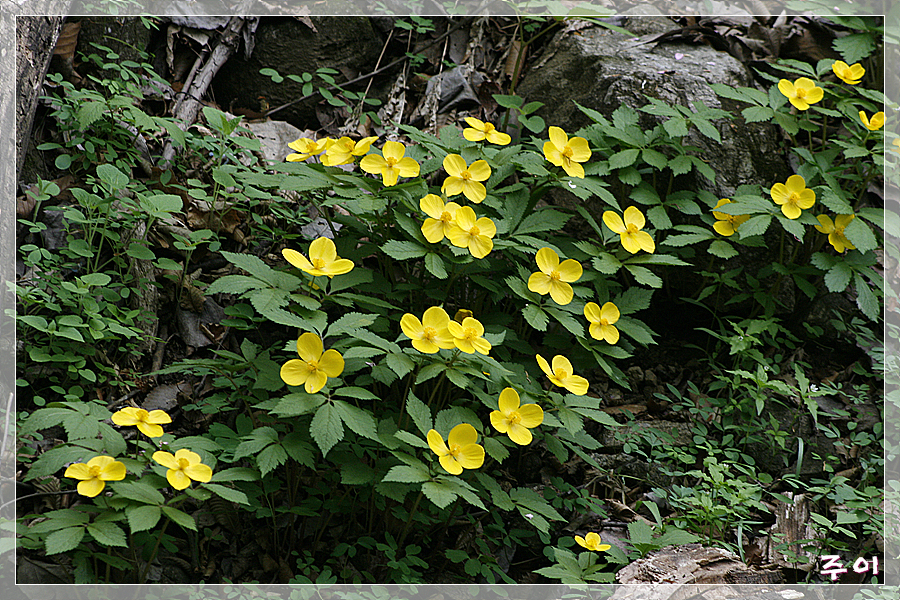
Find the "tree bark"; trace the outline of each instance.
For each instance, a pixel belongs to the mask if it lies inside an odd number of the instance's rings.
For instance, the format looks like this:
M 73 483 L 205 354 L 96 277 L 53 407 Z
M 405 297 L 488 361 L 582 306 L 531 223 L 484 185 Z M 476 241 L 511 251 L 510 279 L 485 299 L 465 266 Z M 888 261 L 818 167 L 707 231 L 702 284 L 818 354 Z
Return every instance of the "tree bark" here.
M 17 49 L 16 70 L 16 183 L 18 183 L 26 152 L 29 147 L 30 135 L 38 99 L 41 89 L 64 18 L 60 16 L 24 16 L 16 18 L 16 45 Z

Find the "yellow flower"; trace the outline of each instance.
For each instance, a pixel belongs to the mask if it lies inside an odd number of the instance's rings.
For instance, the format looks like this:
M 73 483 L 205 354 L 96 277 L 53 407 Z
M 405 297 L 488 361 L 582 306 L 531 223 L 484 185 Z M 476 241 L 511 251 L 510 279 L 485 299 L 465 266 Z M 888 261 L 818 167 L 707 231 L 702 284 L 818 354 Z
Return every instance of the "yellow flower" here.
M 408 313 L 401 318 L 401 328 L 404 334 L 412 340 L 413 347 L 424 353 L 435 353 L 442 349 L 451 349 L 456 347 L 455 339 L 448 329 L 449 316 L 443 308 L 435 306 L 426 310 L 421 321 L 413 315 Z
M 364 155 L 368 152 L 371 145 L 377 138 L 377 136 L 363 138 L 360 142 L 355 142 L 348 137 L 342 137 L 337 140 L 329 140 L 326 146 L 325 155 L 322 159 L 322 164 L 328 166 L 334 166 L 346 164 L 352 162 L 356 156 L 360 156 Z
M 880 129 L 884 124 L 885 120 L 885 116 L 884 112 L 879 112 L 875 113 L 870 122 L 864 111 L 860 111 L 859 114 L 860 119 L 866 128 L 873 131 Z
M 210 481 L 212 476 L 212 470 L 209 466 L 202 463 L 200 457 L 197 453 L 184 449 L 178 449 L 173 456 L 170 452 L 160 451 L 154 452 L 152 459 L 167 469 L 166 478 L 170 485 L 177 490 L 187 489 L 192 480 L 204 483 Z
M 114 413 L 111 417 L 113 423 L 120 426 L 137 426 L 140 432 L 149 437 L 160 437 L 164 434 L 161 424 L 167 424 L 172 422 L 170 416 L 162 410 L 154 410 L 149 412 L 144 409 L 131 407 L 126 407 Z
M 583 275 L 583 269 L 580 263 L 572 259 L 568 259 L 560 263 L 559 257 L 556 252 L 546 247 L 539 250 L 536 255 L 536 262 L 541 272 L 532 273 L 528 281 L 528 290 L 543 295 L 549 293 L 554 302 L 560 305 L 566 305 L 570 303 L 573 297 L 573 290 L 570 284 L 578 280 Z
M 124 479 L 126 472 L 125 465 L 109 456 L 98 456 L 91 459 L 86 463 L 75 463 L 68 466 L 63 476 L 79 480 L 77 487 L 77 493 L 87 497 L 95 497 L 104 489 L 106 481 L 118 481 Z
M 325 138 L 317 141 L 307 138 L 301 138 L 290 143 L 287 146 L 297 152 L 286 156 L 286 161 L 293 162 L 298 162 L 303 161 L 312 156 L 317 155 L 325 151 L 326 147 L 332 140 Z
M 465 120 L 470 127 L 464 129 L 463 134 L 466 140 L 471 141 L 477 141 L 486 140 L 490 143 L 501 145 L 508 145 L 511 141 L 511 137 L 507 134 L 496 130 L 495 126 L 490 123 L 481 121 L 472 117 L 466 117 Z
M 603 216 L 603 221 L 611 231 L 620 235 L 620 240 L 624 248 L 633 255 L 642 249 L 651 254 L 655 251 L 655 244 L 649 233 L 640 230 L 645 226 L 645 217 L 636 207 L 630 206 L 624 210 L 624 222 L 618 214 L 612 211 L 604 211 Z
M 595 302 L 588 302 L 584 308 L 584 315 L 590 323 L 589 329 L 589 333 L 594 339 L 603 340 L 610 344 L 616 344 L 619 338 L 619 332 L 617 328 L 612 325 L 620 319 L 620 313 L 617 307 L 611 302 L 606 302 L 602 308 Z
M 865 72 L 865 70 L 861 65 L 857 63 L 849 67 L 844 61 L 837 61 L 833 64 L 832 69 L 836 76 L 848 84 L 853 85 L 859 84 L 861 79 Z
M 426 437 L 430 449 L 439 456 L 440 465 L 449 473 L 455 475 L 460 475 L 464 469 L 477 469 L 483 465 L 485 454 L 484 449 L 476 443 L 478 433 L 472 425 L 465 423 L 456 426 L 450 431 L 447 444 L 435 429 L 429 430 Z
M 736 231 L 739 225 L 745 222 L 749 219 L 749 215 L 732 215 L 718 211 L 713 210 L 712 214 L 717 220 L 713 226 L 715 231 L 720 234 L 727 237 L 733 235 Z M 732 200 L 723 198 L 717 204 L 714 208 L 718 208 L 726 204 L 732 203 Z
M 572 177 L 584 178 L 584 169 L 579 163 L 585 162 L 590 159 L 591 153 L 586 139 L 579 137 L 569 139 L 565 131 L 558 127 L 551 126 L 548 131 L 550 140 L 544 143 L 543 150 L 546 159 L 556 166 L 561 166 L 568 175 Z
M 540 367 L 549 378 L 552 383 L 563 388 L 576 395 L 585 395 L 589 386 L 588 381 L 583 377 L 573 374 L 573 368 L 569 360 L 565 357 L 561 355 L 555 356 L 552 360 L 552 368 L 542 356 L 535 355 Z
M 823 89 L 816 86 L 815 82 L 805 77 L 801 77 L 793 83 L 786 79 L 781 79 L 778 85 L 778 89 L 783 95 L 787 97 L 793 106 L 800 110 L 807 110 L 810 105 L 820 101 L 824 97 L 824 93 Z
M 465 317 L 461 324 L 455 321 L 448 321 L 447 326 L 450 333 L 454 338 L 454 342 L 457 348 L 463 352 L 468 354 L 472 354 L 476 351 L 487 356 L 491 348 L 491 344 L 482 337 L 485 331 L 483 325 L 476 319 L 472 317 Z
M 853 250 L 855 247 L 844 234 L 844 230 L 849 223 L 855 218 L 854 214 L 836 216 L 834 222 L 825 214 L 816 216 L 820 224 L 814 227 L 822 233 L 828 234 L 828 240 L 837 252 L 843 253 L 847 249 Z
M 385 186 L 395 186 L 399 177 L 414 177 L 419 174 L 420 166 L 415 160 L 409 157 L 404 157 L 405 147 L 402 143 L 390 141 L 385 143 L 382 152 L 383 156 L 372 154 L 365 156 L 360 163 L 360 167 L 368 173 L 381 175 Z
M 577 543 L 588 550 L 602 552 L 610 549 L 612 545 L 606 544 L 601 544 L 601 539 L 600 535 L 594 532 L 589 532 L 586 537 L 574 536 Z
M 354 268 L 354 263 L 348 259 L 342 259 L 337 256 L 335 244 L 331 239 L 324 237 L 319 237 L 310 244 L 309 252 L 310 260 L 295 250 L 287 248 L 282 250 L 283 257 L 292 265 L 314 276 L 327 276 L 332 279 L 335 275 L 346 274 Z
M 443 163 L 444 168 L 449 175 L 445 180 L 440 191 L 446 192 L 447 196 L 453 196 L 463 193 L 471 202 L 480 203 L 486 198 L 486 188 L 480 181 L 485 181 L 491 176 L 491 168 L 485 160 L 476 160 L 471 166 L 467 166 L 465 161 L 459 154 L 449 154 L 444 158 Z
M 434 194 L 428 194 L 420 200 L 420 209 L 429 216 L 423 223 L 421 230 L 426 239 L 431 243 L 437 243 L 444 239 L 445 236 L 449 237 L 449 233 L 453 226 L 456 212 L 461 207 L 453 202 L 444 203 L 440 197 Z
M 493 427 L 500 433 L 506 433 L 513 442 L 519 445 L 529 445 L 533 439 L 530 429 L 539 426 L 543 421 L 543 412 L 540 406 L 533 404 L 520 405 L 520 396 L 513 388 L 507 387 L 499 395 L 499 410 L 490 412 L 490 420 Z
M 304 333 L 297 340 L 297 352 L 301 359 L 292 359 L 283 365 L 280 371 L 281 378 L 287 384 L 293 386 L 304 385 L 307 393 L 315 393 L 322 389 L 329 378 L 337 377 L 344 371 L 344 359 L 338 351 L 331 349 L 323 352 L 323 344 L 321 338 L 313 333 Z
M 812 207 L 815 202 L 815 192 L 805 187 L 805 181 L 803 177 L 798 175 L 793 175 L 788 178 L 786 184 L 776 183 L 772 188 L 770 193 L 773 200 L 776 204 L 781 205 L 782 212 L 788 219 L 796 219 L 800 217 L 802 213 L 802 209 L 808 209 Z
M 474 210 L 469 207 L 461 207 L 456 210 L 455 217 L 455 222 L 446 233 L 447 237 L 454 246 L 462 248 L 468 248 L 473 257 L 480 259 L 489 254 L 493 248 L 492 238 L 496 235 L 496 226 L 488 217 L 482 217 L 477 219 Z

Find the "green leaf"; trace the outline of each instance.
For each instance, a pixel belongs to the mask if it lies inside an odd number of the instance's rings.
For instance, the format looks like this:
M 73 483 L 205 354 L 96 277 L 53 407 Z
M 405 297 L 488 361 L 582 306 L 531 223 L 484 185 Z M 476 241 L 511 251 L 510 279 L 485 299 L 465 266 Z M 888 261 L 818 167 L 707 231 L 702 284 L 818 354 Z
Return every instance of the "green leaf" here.
M 89 101 L 81 104 L 76 111 L 76 120 L 81 130 L 87 129 L 90 125 L 103 116 L 108 108 L 107 102 L 95 101 Z M 97 170 L 99 175 L 100 170 L 99 167 L 104 165 L 99 165 Z
M 627 167 L 633 165 L 636 161 L 640 153 L 640 149 L 626 149 L 612 155 L 609 159 L 609 165 L 611 169 L 617 169 Z
M 374 314 L 367 314 L 355 312 L 345 314 L 329 326 L 324 337 L 339 336 L 345 334 L 348 330 L 363 328 L 367 327 L 374 323 L 378 316 Z
M 799 241 L 802 241 L 805 231 L 804 225 L 797 220 L 787 218 L 780 213 L 775 216 L 785 230 Z
M 853 33 L 836 39 L 831 43 L 834 50 L 840 53 L 846 63 L 851 65 L 860 61 L 872 55 L 876 48 L 874 34 L 870 32 L 862 32 L 858 33 Z
M 651 527 L 647 523 L 638 520 L 628 524 L 629 538 L 633 544 L 648 544 L 653 543 L 652 535 L 653 531 Z
M 382 480 L 384 482 L 415 483 L 430 481 L 432 478 L 427 468 L 423 463 L 415 466 L 403 465 L 394 466 L 387 473 Z
M 486 437 L 483 442 L 485 450 L 488 455 L 499 463 L 502 463 L 509 455 L 509 449 L 497 439 L 492 437 Z
M 254 481 L 259 480 L 259 474 L 253 469 L 245 467 L 233 467 L 214 472 L 211 482 Z
M 99 543 L 105 546 L 127 547 L 126 537 L 124 532 L 117 524 L 110 522 L 95 522 L 86 524 L 87 532 Z
M 622 264 L 614 255 L 604 252 L 598 257 L 592 259 L 592 266 L 603 274 L 610 275 L 614 274 L 621 268 Z
M 766 106 L 752 106 L 742 110 L 742 115 L 746 122 L 751 123 L 769 121 L 774 116 L 775 111 Z
M 623 265 L 632 275 L 638 283 L 655 288 L 662 288 L 662 279 L 645 267 L 629 265 Z
M 430 449 L 426 441 L 419 437 L 407 431 L 397 431 L 394 435 L 397 439 L 414 447 L 417 447 L 425 449 Z
M 522 311 L 523 316 L 530 326 L 539 331 L 545 331 L 549 320 L 547 313 L 535 304 L 527 304 Z
M 442 509 L 448 506 L 457 499 L 458 494 L 451 490 L 453 488 L 444 481 L 439 482 L 429 481 L 422 485 L 422 491 L 425 496 L 437 506 Z
M 329 293 L 334 294 L 343 290 L 356 286 L 360 286 L 373 281 L 373 275 L 372 270 L 356 267 L 348 273 L 338 275 L 331 279 L 329 285 Z
M 312 420 L 310 427 L 310 434 L 321 450 L 324 456 L 340 441 L 343 439 L 343 426 L 340 413 L 331 403 L 324 403 L 317 411 Z
M 53 532 L 48 535 L 45 540 L 46 554 L 51 555 L 70 551 L 77 547 L 83 539 L 85 532 L 85 528 L 80 526 L 61 529 Z
M 264 448 L 256 454 L 256 462 L 263 477 L 267 474 L 285 463 L 287 459 L 287 454 L 283 447 L 278 443 L 274 443 Z
M 364 400 L 377 400 L 380 398 L 370 391 L 364 388 L 352 386 L 346 386 L 348 387 L 337 388 L 333 393 L 338 396 L 354 398 Z
M 852 268 L 845 261 L 840 261 L 827 271 L 824 277 L 824 283 L 829 291 L 834 293 L 844 291 L 847 287 L 853 274 Z
M 854 282 L 857 295 L 857 305 L 863 313 L 870 319 L 878 322 L 880 310 L 880 306 L 876 296 L 860 273 L 854 273 Z
M 406 406 L 407 412 L 420 432 L 424 435 L 434 427 L 430 408 L 414 395 L 411 389 L 407 399 Z
M 570 215 L 548 208 L 543 208 L 528 215 L 523 219 L 515 231 L 515 235 L 520 235 L 547 231 L 551 231 L 555 232 L 561 230 L 570 217 Z
M 669 167 L 675 175 L 679 175 L 687 173 L 691 171 L 693 164 L 689 155 L 678 155 L 669 161 Z
M 741 239 L 745 239 L 750 237 L 764 234 L 771 222 L 771 215 L 766 214 L 762 215 L 756 215 L 752 217 L 747 221 L 741 224 L 737 232 Z
M 193 531 L 197 531 L 196 524 L 192 516 L 171 506 L 163 505 L 161 509 L 165 515 L 178 525 L 185 529 L 188 529 Z
M 110 482 L 110 486 L 116 494 L 135 501 L 151 505 L 160 505 L 165 502 L 165 498 L 156 488 L 149 484 L 138 481 L 132 482 Z
M 162 514 L 160 506 L 154 505 L 143 505 L 145 506 L 129 507 L 124 510 L 128 521 L 129 527 L 132 533 L 149 530 L 156 526 Z
M 417 243 L 408 241 L 390 240 L 381 246 L 382 251 L 391 257 L 397 260 L 404 260 L 421 257 L 428 254 L 428 250 Z
M 385 356 L 385 361 L 388 367 L 397 374 L 401 378 L 408 374 L 415 367 L 415 363 L 408 355 L 401 353 L 390 353 Z
M 511 499 L 520 509 L 524 509 L 538 513 L 551 520 L 558 521 L 564 521 L 563 517 L 539 494 L 531 488 L 518 487 L 520 488 L 513 488 L 509 493 Z
M 361 461 L 355 460 L 341 463 L 341 482 L 346 485 L 367 485 L 374 481 L 376 473 L 373 468 Z
M 320 394 L 307 394 L 304 392 L 294 392 L 283 397 L 272 411 L 275 414 L 281 417 L 290 417 L 297 416 L 311 412 L 320 406 L 325 401 L 325 397 Z
M 853 218 L 845 228 L 844 232 L 848 240 L 855 246 L 858 251 L 863 253 L 878 248 L 878 242 L 876 237 L 869 225 L 859 218 Z
M 723 259 L 728 259 L 738 255 L 738 251 L 730 244 L 726 241 L 717 239 L 713 241 L 708 249 L 708 252 L 713 255 Z
M 340 417 L 348 428 L 358 434 L 372 440 L 378 440 L 377 431 L 377 424 L 374 418 L 370 412 L 343 401 L 338 400 L 334 400 L 333 404 Z
M 642 159 L 647 163 L 659 170 L 664 169 L 668 164 L 668 160 L 665 155 L 655 150 L 648 148 L 642 150 Z
M 250 506 L 248 498 L 243 492 L 221 485 L 210 483 L 203 484 L 203 488 L 210 490 L 218 496 L 227 501 Z
M 431 274 L 440 279 L 446 279 L 448 275 L 442 258 L 437 254 L 433 252 L 430 252 L 425 255 L 425 264 L 426 268 Z

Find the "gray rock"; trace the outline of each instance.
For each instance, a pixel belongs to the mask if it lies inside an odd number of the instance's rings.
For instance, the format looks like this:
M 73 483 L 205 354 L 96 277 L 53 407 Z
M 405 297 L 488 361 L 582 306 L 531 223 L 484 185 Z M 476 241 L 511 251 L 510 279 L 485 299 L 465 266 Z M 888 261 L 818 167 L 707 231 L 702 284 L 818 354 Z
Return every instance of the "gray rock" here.
M 647 104 L 646 95 L 674 104 L 699 108 L 701 103 L 708 107 L 734 111 L 734 103 L 721 101 L 708 85 L 712 83 L 753 87 L 751 75 L 743 65 L 728 54 L 707 46 L 678 43 L 655 44 L 649 41 L 654 35 L 675 27 L 667 18 L 628 18 L 625 25 L 630 31 L 648 35 L 643 38 L 632 38 L 601 27 L 585 28 L 573 33 L 564 33 L 552 41 L 540 63 L 527 74 L 516 91 L 528 101 L 540 101 L 546 105 L 538 111 L 548 124 L 562 127 L 569 135 L 592 121 L 577 108 L 576 103 L 608 116 L 623 103 L 636 109 Z M 715 123 L 723 141 L 719 144 L 692 131 L 683 142 L 701 149 L 700 155 L 718 175 L 714 184 L 701 177 L 694 180 L 695 189 L 707 189 L 719 197 L 727 197 L 741 184 L 759 183 L 765 185 L 787 177 L 787 164 L 777 151 L 778 131 L 770 124 L 745 124 L 739 119 L 731 122 L 721 120 Z M 649 130 L 660 122 L 660 118 L 641 113 L 641 126 Z

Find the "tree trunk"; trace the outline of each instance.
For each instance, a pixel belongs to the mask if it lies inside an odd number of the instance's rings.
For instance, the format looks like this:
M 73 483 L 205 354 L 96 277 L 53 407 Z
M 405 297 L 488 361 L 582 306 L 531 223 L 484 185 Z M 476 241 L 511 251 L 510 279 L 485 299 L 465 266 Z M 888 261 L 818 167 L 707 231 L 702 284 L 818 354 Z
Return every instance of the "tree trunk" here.
M 41 89 L 64 18 L 60 16 L 24 16 L 16 18 L 16 44 L 17 48 L 16 73 L 16 184 L 20 175 L 26 153 L 29 147 L 30 135 L 38 99 Z

